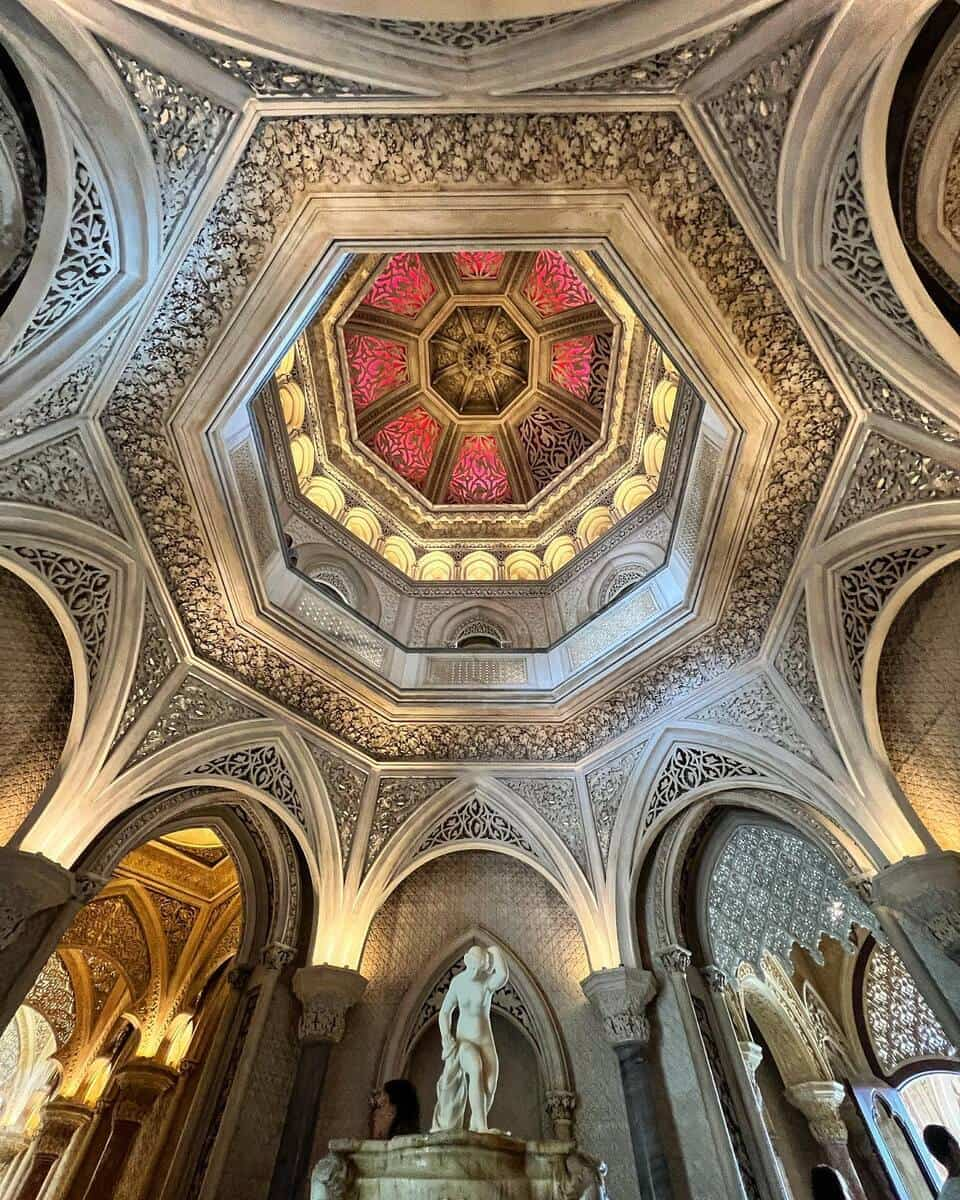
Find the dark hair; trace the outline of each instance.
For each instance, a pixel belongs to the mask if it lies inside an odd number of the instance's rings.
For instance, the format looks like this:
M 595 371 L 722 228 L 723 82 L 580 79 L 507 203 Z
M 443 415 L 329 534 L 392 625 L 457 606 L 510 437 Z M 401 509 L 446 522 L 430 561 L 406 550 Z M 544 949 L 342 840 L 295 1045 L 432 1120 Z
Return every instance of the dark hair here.
M 830 1166 L 821 1164 L 813 1167 L 811 1171 L 811 1187 L 814 1200 L 847 1200 L 848 1194 L 838 1173 Z
M 943 1125 L 931 1124 L 925 1127 L 923 1131 L 923 1139 L 930 1153 L 945 1166 L 949 1165 L 951 1157 L 957 1152 L 958 1146 L 957 1140 Z
M 389 1137 L 418 1133 L 420 1129 L 420 1107 L 416 1088 L 408 1079 L 398 1078 L 386 1082 L 383 1087 L 391 1103 L 397 1111 L 390 1128 Z

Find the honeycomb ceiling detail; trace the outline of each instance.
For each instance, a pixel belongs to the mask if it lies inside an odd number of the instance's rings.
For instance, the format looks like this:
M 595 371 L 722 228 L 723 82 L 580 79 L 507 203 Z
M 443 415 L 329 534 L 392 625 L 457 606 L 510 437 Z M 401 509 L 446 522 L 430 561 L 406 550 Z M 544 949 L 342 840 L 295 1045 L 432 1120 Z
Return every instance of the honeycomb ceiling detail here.
M 418 581 L 538 581 L 546 578 L 657 493 L 679 378 L 624 299 L 585 253 L 544 247 L 520 250 L 484 248 L 431 253 L 415 250 L 352 256 L 306 329 L 280 361 L 268 399 L 286 494 L 333 519 L 400 572 Z

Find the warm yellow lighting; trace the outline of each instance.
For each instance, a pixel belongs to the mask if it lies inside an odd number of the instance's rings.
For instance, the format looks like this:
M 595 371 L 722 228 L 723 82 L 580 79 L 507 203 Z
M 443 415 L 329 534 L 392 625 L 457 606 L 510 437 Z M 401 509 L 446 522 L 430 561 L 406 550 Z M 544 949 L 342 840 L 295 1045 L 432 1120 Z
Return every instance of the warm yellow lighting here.
M 311 476 L 315 465 L 315 446 L 308 435 L 301 433 L 291 438 L 290 442 L 291 458 L 294 471 L 302 486 Z
M 573 538 L 568 535 L 561 535 L 550 542 L 543 553 L 545 574 L 549 576 L 560 569 L 575 557 L 577 548 Z
M 655 493 L 655 483 L 647 476 L 635 475 L 628 478 L 621 483 L 614 496 L 614 505 L 620 513 L 626 514 L 632 511 Z
M 109 1082 L 111 1073 L 111 1064 L 109 1058 L 101 1057 L 94 1060 L 91 1066 L 87 1084 L 83 1091 L 82 1102 L 92 1108 L 101 1098 Z
M 447 581 L 453 578 L 455 570 L 455 564 L 453 558 L 444 551 L 433 551 L 424 555 L 419 561 L 417 575 L 420 580 L 427 581 Z
M 175 1069 L 179 1068 L 189 1048 L 194 1032 L 194 1024 L 193 1017 L 189 1014 L 184 1013 L 177 1016 L 171 1026 L 168 1035 L 165 1058 L 167 1065 Z
M 303 425 L 305 417 L 305 397 L 300 385 L 291 379 L 281 384 L 279 388 L 279 396 L 282 414 L 288 431 L 299 429 Z
M 498 577 L 499 565 L 495 557 L 490 553 L 483 551 L 476 551 L 467 555 L 463 560 L 461 566 L 461 576 L 464 580 L 475 581 L 492 581 Z
M 384 540 L 381 550 L 382 557 L 403 573 L 412 576 L 416 565 L 416 553 L 408 540 L 398 535 L 391 535 Z
M 292 373 L 295 367 L 296 347 L 294 343 L 283 356 L 276 370 L 275 374 L 277 379 L 282 379 Z
M 313 476 L 303 484 L 302 491 L 305 498 L 332 518 L 338 519 L 343 512 L 346 504 L 345 496 L 342 490 L 335 481 L 321 476 Z
M 517 550 L 506 558 L 504 565 L 505 576 L 508 580 L 523 581 L 531 581 L 540 579 L 542 574 L 541 563 L 535 555 L 527 551 Z
M 210 828 L 188 828 L 164 835 L 164 840 L 181 846 L 204 849 L 221 847 L 223 843 L 216 833 Z
M 652 408 L 654 423 L 660 431 L 669 429 L 677 396 L 677 387 L 675 383 L 669 380 L 661 380 L 654 390 L 652 398 Z
M 598 506 L 588 510 L 583 516 L 578 524 L 577 535 L 584 545 L 588 545 L 601 536 L 611 528 L 614 522 L 609 509 L 604 506 Z
M 658 430 L 653 430 L 645 439 L 643 449 L 643 460 L 645 472 L 649 475 L 659 475 L 663 463 L 666 446 L 666 438 L 663 433 Z
M 354 507 L 348 511 L 343 521 L 345 528 L 359 539 L 371 547 L 376 548 L 382 537 L 382 528 L 376 515 L 364 507 Z

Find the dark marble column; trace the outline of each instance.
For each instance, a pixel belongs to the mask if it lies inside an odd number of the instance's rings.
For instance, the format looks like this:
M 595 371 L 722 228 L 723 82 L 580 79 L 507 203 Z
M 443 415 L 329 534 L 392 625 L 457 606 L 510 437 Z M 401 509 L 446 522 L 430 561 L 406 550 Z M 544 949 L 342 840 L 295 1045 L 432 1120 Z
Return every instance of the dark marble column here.
M 652 973 L 640 969 L 621 967 L 592 973 L 581 985 L 602 1023 L 604 1031 L 617 1056 L 640 1192 L 642 1200 L 665 1200 L 670 1194 L 665 1155 L 660 1144 L 654 1099 L 657 1086 L 655 1070 L 649 1059 L 650 1025 L 645 1011 L 657 988 Z
M 269 1200 L 299 1200 L 306 1195 L 316 1125 L 331 1047 L 343 1038 L 347 1010 L 361 997 L 367 982 L 357 971 L 326 965 L 305 967 L 297 972 L 293 981 L 294 991 L 301 1005 L 301 1014 L 298 1031 L 301 1045 L 297 1068 L 269 1194 Z

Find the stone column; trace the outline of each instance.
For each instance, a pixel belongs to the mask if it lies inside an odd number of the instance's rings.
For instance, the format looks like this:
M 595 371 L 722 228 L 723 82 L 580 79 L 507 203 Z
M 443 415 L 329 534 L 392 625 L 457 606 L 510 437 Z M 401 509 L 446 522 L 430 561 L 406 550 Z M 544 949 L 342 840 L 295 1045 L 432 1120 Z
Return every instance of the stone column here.
M 866 898 L 877 915 L 891 943 L 902 958 L 953 1044 L 960 1045 L 960 853 L 936 852 L 902 860 L 882 870 L 864 885 Z
M 22 1133 L 11 1129 L 0 1129 L 0 1199 L 4 1196 L 8 1187 L 12 1182 L 23 1153 L 26 1148 L 26 1142 Z
M 573 1140 L 573 1133 L 574 1115 L 577 1097 L 575 1093 L 557 1090 L 553 1090 L 546 1093 L 545 1104 L 546 1112 L 552 1123 L 554 1139 L 561 1141 Z
M 298 1030 L 301 1046 L 297 1068 L 270 1188 L 269 1200 L 297 1200 L 306 1188 L 317 1123 L 317 1118 L 331 1047 L 343 1038 L 347 1011 L 360 999 L 367 982 L 357 971 L 324 964 L 299 969 L 293 977 L 293 990 L 302 1007 Z
M 785 1089 L 786 1097 L 807 1119 L 812 1136 L 824 1151 L 824 1158 L 845 1180 L 853 1200 L 866 1200 L 866 1196 L 848 1149 L 848 1131 L 839 1111 L 846 1095 L 844 1086 L 836 1080 L 806 1082 L 792 1085 Z
M 0 847 L 0 1031 L 7 1026 L 47 960 L 56 948 L 61 935 L 80 906 L 90 900 L 103 885 L 104 881 L 90 876 L 78 876 L 42 856 L 5 847 Z
M 654 1097 L 657 1086 L 649 1059 L 650 1026 L 645 1010 L 657 990 L 653 973 L 637 968 L 620 967 L 594 972 L 580 984 L 599 1017 L 606 1036 L 617 1055 L 633 1151 L 642 1200 L 661 1200 L 669 1194 L 665 1157 L 659 1142 Z
M 29 1200 L 56 1195 L 58 1181 L 71 1164 L 78 1145 L 82 1140 L 82 1132 L 93 1116 L 93 1110 L 84 1105 L 60 1099 L 48 1101 L 42 1112 L 40 1127 L 36 1136 L 37 1156 L 31 1176 L 36 1190 L 26 1185 L 22 1186 L 16 1200 Z M 44 1168 L 38 1166 L 41 1159 L 49 1159 Z
M 97 1200 L 114 1195 L 144 1125 L 161 1096 L 174 1084 L 178 1074 L 170 1068 L 157 1063 L 133 1059 L 118 1069 L 113 1077 L 108 1095 L 110 1127 L 107 1138 L 84 1193 L 84 1200 Z

